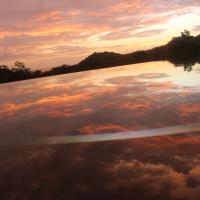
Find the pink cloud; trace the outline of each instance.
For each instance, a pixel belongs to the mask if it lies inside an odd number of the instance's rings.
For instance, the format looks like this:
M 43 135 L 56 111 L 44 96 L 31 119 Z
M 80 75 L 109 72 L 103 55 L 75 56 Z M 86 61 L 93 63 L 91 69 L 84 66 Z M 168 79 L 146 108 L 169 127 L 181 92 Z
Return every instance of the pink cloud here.
M 153 36 L 163 32 L 165 29 L 156 29 L 152 26 L 159 25 L 163 25 L 169 20 L 179 15 L 191 12 L 191 9 L 200 5 L 200 2 L 196 0 L 189 1 L 185 0 L 180 2 L 174 0 L 169 2 L 164 0 L 137 0 L 133 1 L 129 0 L 103 0 L 101 1 L 93 0 L 78 1 L 66 0 L 55 1 L 51 0 L 40 1 L 22 0 L 0 0 L 1 4 L 0 11 L 0 57 L 7 61 L 18 58 L 29 56 L 31 58 L 35 58 L 35 55 L 42 55 L 48 52 L 49 58 L 61 52 L 57 51 L 65 45 L 65 50 L 61 55 L 70 55 L 71 51 L 70 46 L 77 47 L 77 55 L 81 56 L 78 50 L 80 48 L 89 48 L 90 44 L 89 38 L 95 35 L 101 34 L 103 32 L 111 32 L 107 36 L 98 38 L 101 41 L 110 40 L 115 41 L 119 39 L 124 39 L 128 37 L 140 37 Z M 94 48 L 98 48 L 98 45 L 93 44 Z M 66 49 L 69 47 L 68 52 Z

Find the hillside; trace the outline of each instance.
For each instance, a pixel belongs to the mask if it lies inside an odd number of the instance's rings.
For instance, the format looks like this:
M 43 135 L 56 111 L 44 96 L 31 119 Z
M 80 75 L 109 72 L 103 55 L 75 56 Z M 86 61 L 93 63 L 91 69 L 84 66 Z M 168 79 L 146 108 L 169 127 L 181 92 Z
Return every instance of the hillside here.
M 6 66 L 0 66 L 0 83 L 22 80 L 41 77 L 56 75 L 61 74 L 70 73 L 88 70 L 95 69 L 111 67 L 123 65 L 133 64 L 152 61 L 162 61 L 166 60 L 171 62 L 177 65 L 183 65 L 185 69 L 188 65 L 192 65 L 200 61 L 200 35 L 196 36 L 191 36 L 188 30 L 181 33 L 181 36 L 172 38 L 172 40 L 165 45 L 148 50 L 144 51 L 137 51 L 132 53 L 126 54 L 122 54 L 111 52 L 106 52 L 94 53 L 90 55 L 79 63 L 75 65 L 64 65 L 52 68 L 53 69 L 44 72 L 40 71 L 32 71 L 24 66 L 24 64 L 20 62 L 16 62 L 14 68 L 10 68 Z

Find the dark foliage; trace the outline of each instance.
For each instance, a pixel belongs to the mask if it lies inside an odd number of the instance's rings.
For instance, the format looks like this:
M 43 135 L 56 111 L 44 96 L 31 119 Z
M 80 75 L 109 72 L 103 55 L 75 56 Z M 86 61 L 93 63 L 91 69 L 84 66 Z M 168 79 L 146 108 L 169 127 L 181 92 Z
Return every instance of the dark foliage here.
M 10 82 L 14 81 L 23 80 L 34 78 L 41 77 L 42 75 L 42 71 L 38 70 L 34 71 L 32 71 L 28 68 L 26 68 L 24 64 L 21 62 L 17 61 L 16 63 L 15 61 L 15 67 L 11 68 L 11 69 L 4 65 L 0 66 L 0 83 Z
M 200 63 L 200 35 L 196 36 L 191 36 L 189 31 L 185 30 L 179 37 L 174 37 L 168 44 L 145 51 L 139 51 L 127 54 L 122 54 L 111 52 L 94 53 L 79 63 L 75 65 L 70 66 L 66 65 L 55 67 L 48 71 L 43 72 L 38 70 L 36 71 L 32 71 L 28 68 L 26 68 L 22 62 L 16 62 L 15 67 L 11 68 L 4 65 L 0 67 L 0 83 L 4 83 L 13 81 L 24 80 L 34 78 L 70 73 L 88 70 L 95 69 L 111 67 L 123 65 L 139 63 L 143 62 L 156 61 L 167 60 L 175 64 L 175 66 L 183 66 L 185 71 L 191 71 L 192 67 L 196 62 Z

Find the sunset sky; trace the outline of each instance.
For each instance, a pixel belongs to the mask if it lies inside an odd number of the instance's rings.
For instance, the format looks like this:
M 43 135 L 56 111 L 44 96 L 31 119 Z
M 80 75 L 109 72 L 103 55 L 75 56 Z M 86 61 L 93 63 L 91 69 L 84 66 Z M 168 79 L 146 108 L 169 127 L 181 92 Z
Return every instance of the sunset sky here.
M 165 0 L 41 0 L 0 0 L 0 64 L 5 64 L 11 66 L 17 60 L 22 60 L 28 66 L 35 69 L 43 69 L 64 64 L 75 64 L 88 55 L 94 52 L 105 51 L 113 51 L 121 53 L 131 52 L 137 50 L 152 48 L 159 45 L 164 44 L 174 36 L 178 36 L 183 29 L 188 29 L 195 35 L 200 34 L 200 0 L 173 0 L 169 1 Z

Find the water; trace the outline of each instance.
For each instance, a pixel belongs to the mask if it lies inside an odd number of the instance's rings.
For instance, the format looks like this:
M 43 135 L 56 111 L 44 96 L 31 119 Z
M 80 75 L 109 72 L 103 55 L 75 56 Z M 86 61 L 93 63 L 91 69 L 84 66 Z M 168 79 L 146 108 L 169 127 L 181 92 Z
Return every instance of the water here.
M 104 69 L 44 78 L 5 84 L 0 86 L 1 105 L 0 106 L 0 124 L 1 136 L 11 137 L 38 136 L 53 136 L 84 135 L 121 132 L 161 128 L 172 126 L 177 126 L 200 122 L 200 89 L 199 66 L 195 66 L 193 72 L 186 72 L 180 67 L 175 68 L 173 65 L 167 62 L 152 62 L 141 64 L 124 66 L 115 68 Z
M 130 199 L 150 200 L 155 199 L 178 200 L 195 200 L 200 199 L 200 133 L 199 129 L 200 117 L 200 92 L 199 65 L 195 66 L 192 72 L 185 72 L 182 67 L 176 68 L 167 62 L 154 62 L 149 63 L 78 73 L 6 84 L 0 86 L 1 103 L 0 114 L 0 199 L 39 199 L 58 200 L 75 199 L 121 199 L 125 200 Z

